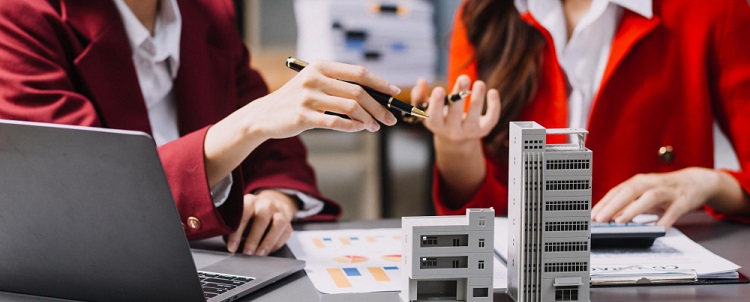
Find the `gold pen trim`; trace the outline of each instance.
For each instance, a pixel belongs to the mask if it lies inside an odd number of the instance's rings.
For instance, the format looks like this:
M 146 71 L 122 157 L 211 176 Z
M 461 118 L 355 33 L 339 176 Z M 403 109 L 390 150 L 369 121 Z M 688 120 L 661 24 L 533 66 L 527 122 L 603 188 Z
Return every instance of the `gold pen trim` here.
M 415 116 L 423 118 L 430 118 L 430 116 L 428 115 L 423 111 L 415 107 L 414 106 L 411 110 L 410 114 L 413 116 Z
M 289 68 L 294 70 L 298 72 L 302 69 L 309 65 L 307 62 L 297 59 L 293 57 L 288 57 L 285 62 L 285 65 Z

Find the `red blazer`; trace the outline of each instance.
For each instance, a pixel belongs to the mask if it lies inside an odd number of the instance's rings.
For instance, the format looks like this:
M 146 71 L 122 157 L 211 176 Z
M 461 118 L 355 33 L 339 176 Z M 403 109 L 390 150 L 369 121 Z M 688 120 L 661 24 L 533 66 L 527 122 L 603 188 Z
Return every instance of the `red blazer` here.
M 750 192 L 750 91 L 750 8 L 746 0 L 710 1 L 653 0 L 654 18 L 648 19 L 626 9 L 613 40 L 611 52 L 598 94 L 594 99 L 588 121 L 587 147 L 594 151 L 593 180 L 593 201 L 599 201 L 607 191 L 636 174 L 666 172 L 693 166 L 710 168 L 714 166 L 712 121 L 716 120 L 734 147 L 743 171 L 729 171 L 746 192 Z M 548 128 L 567 128 L 567 95 L 564 74 L 558 63 L 550 34 L 528 13 L 522 17 L 542 33 L 547 42 L 543 55 L 539 90 L 530 104 L 517 120 L 533 120 Z M 486 152 L 487 178 L 466 207 L 495 207 L 497 214 L 504 215 L 507 211 L 507 158 L 496 158 Z M 455 20 L 450 48 L 449 69 L 450 86 L 461 73 L 477 79 L 473 45 L 469 43 L 460 10 Z M 435 172 L 433 193 L 438 214 L 463 214 L 463 209 L 449 209 L 440 199 L 440 177 Z M 673 146 L 673 162 L 662 162 L 657 151 L 663 146 Z M 733 217 L 749 222 L 749 217 Z M 718 217 L 725 216 L 707 209 Z
M 126 33 L 118 11 L 112 1 L 92 0 L 52 0 L 44 1 L 4 0 L 0 8 L 0 118 L 133 130 L 151 133 L 146 107 L 139 86 Z M 182 221 L 194 216 L 202 222 L 199 229 L 186 228 L 189 239 L 197 239 L 229 233 L 236 228 L 241 217 L 243 194 L 263 188 L 285 188 L 298 190 L 326 201 L 325 208 L 315 219 L 336 219 L 340 214 L 339 206 L 321 196 L 317 189 L 313 171 L 306 161 L 306 150 L 298 138 L 268 141 L 253 151 L 243 164 L 233 172 L 234 184 L 228 200 L 218 209 L 214 207 L 205 173 L 203 143 L 208 127 L 249 102 L 268 93 L 265 83 L 257 72 L 249 68 L 249 54 L 236 29 L 234 10 L 230 0 L 177 0 L 182 16 L 181 63 L 174 85 L 181 138 L 157 148 Z

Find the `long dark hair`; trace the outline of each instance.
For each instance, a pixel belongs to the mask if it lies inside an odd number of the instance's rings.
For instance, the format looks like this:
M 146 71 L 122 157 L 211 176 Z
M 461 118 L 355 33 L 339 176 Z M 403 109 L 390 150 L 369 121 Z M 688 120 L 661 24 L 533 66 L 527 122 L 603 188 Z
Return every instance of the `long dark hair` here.
M 514 5 L 512 0 L 468 0 L 463 10 L 462 18 L 467 30 L 468 39 L 475 49 L 475 59 L 479 79 L 485 81 L 488 87 L 497 89 L 500 93 L 502 108 L 501 115 L 498 123 L 490 133 L 483 140 L 489 149 L 499 154 L 507 152 L 510 121 L 517 119 L 523 109 L 531 100 L 534 95 L 539 84 L 539 72 L 541 64 L 542 52 L 546 43 L 542 34 L 522 19 Z

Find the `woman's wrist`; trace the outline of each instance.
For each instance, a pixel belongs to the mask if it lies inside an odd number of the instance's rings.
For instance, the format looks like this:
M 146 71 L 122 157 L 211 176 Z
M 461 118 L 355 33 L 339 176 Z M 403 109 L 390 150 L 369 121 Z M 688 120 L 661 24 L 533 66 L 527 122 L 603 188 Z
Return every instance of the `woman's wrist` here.
M 447 207 L 454 208 L 459 208 L 466 204 L 476 192 L 486 176 L 486 170 L 481 141 L 477 139 L 473 140 L 468 140 L 460 143 L 442 140 L 436 137 L 435 140 L 436 160 L 438 171 L 441 181 L 441 199 Z
M 476 155 L 477 151 L 481 153 L 481 142 L 479 139 L 459 140 L 454 140 L 439 136 L 435 135 L 433 141 L 436 152 L 459 157 L 472 156 Z
M 246 122 L 235 112 L 224 119 L 213 125 L 208 129 L 204 142 L 204 155 L 206 163 L 206 171 L 209 185 L 213 185 L 217 182 L 222 179 L 233 170 L 256 148 L 265 140 L 254 127 Z
M 737 180 L 730 174 L 724 171 L 712 170 L 715 185 L 711 197 L 707 200 L 706 204 L 710 207 L 721 212 L 727 213 L 750 214 L 750 199 L 747 194 L 742 188 Z

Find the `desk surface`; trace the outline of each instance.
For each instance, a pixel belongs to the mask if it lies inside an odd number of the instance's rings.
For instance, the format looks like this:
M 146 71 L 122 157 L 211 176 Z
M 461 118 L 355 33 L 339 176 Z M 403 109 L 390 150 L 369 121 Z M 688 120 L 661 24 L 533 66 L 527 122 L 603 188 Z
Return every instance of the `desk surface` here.
M 750 284 L 723 284 L 719 285 L 685 285 L 607 288 L 595 288 L 591 290 L 591 301 L 740 301 L 747 302 L 750 298 Z M 675 226 L 685 234 L 711 251 L 736 263 L 741 266 L 740 272 L 750 277 L 750 259 L 747 255 L 750 250 L 750 227 L 729 222 L 715 221 L 704 213 L 696 212 L 683 217 Z M 389 292 L 365 294 L 346 294 L 332 295 L 319 293 L 304 272 L 299 272 L 238 301 L 356 301 L 360 302 L 379 301 L 399 301 L 398 292 Z M 400 219 L 391 219 L 387 220 L 328 223 L 316 223 L 296 225 L 295 230 L 314 230 L 360 228 L 400 227 Z M 46 299 L 0 292 L 0 301 L 64 301 L 53 299 Z M 211 239 L 191 243 L 194 248 L 223 248 L 223 243 L 218 239 Z M 512 301 L 503 293 L 497 291 L 494 295 L 494 301 Z M 273 256 L 293 257 L 288 248 L 285 247 Z

